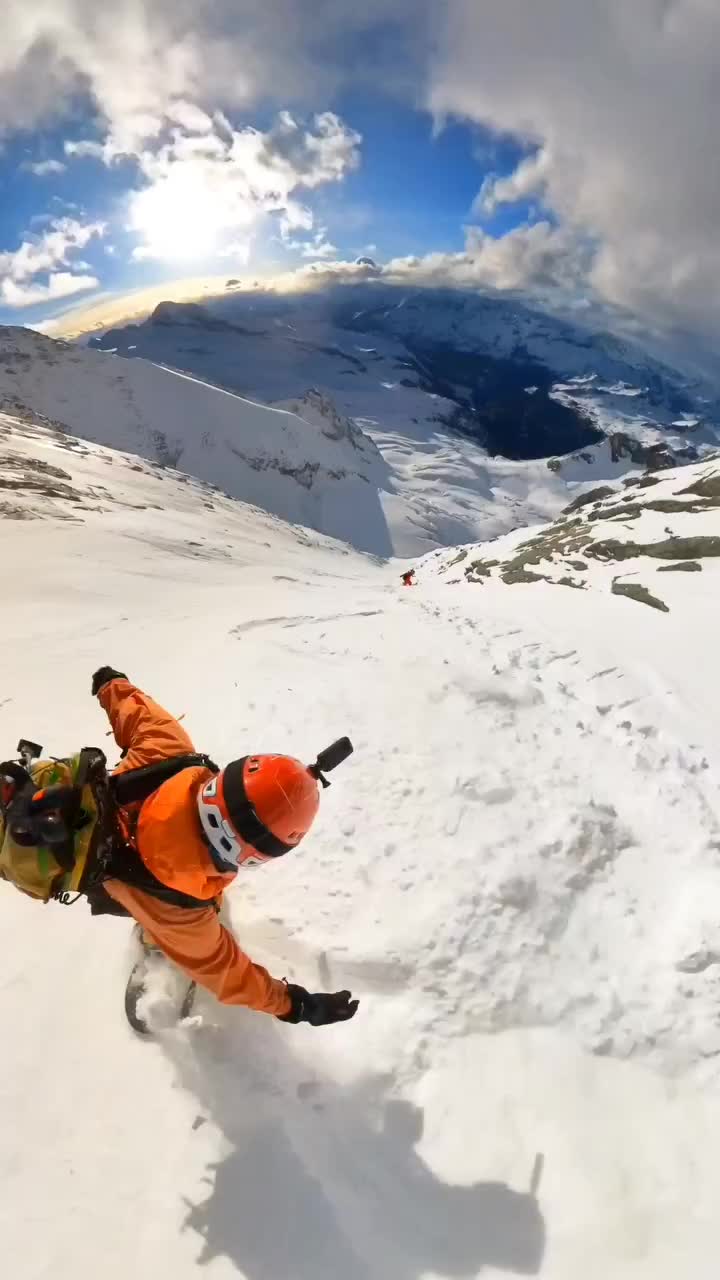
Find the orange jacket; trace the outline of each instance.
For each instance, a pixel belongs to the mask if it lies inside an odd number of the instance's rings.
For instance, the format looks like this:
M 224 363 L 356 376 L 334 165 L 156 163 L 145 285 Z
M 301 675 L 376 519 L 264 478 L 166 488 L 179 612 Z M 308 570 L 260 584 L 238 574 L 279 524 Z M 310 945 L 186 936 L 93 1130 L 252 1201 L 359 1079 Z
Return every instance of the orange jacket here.
M 161 882 L 199 899 L 208 899 L 208 906 L 190 909 L 168 904 L 114 878 L 103 883 L 106 891 L 136 919 L 168 957 L 191 978 L 214 993 L 223 1003 L 244 1005 L 276 1016 L 289 1012 L 291 1005 L 285 984 L 271 976 L 242 952 L 232 935 L 220 923 L 213 903 L 234 878 L 234 874 L 221 874 L 215 868 L 201 834 L 196 798 L 199 788 L 211 775 L 204 767 L 186 769 L 161 785 L 141 806 L 138 814 L 125 814 L 130 826 L 138 818 L 133 840 L 143 862 Z M 99 700 L 107 714 L 118 746 L 126 752 L 117 773 L 196 750 L 186 732 L 170 714 L 124 678 L 116 678 L 99 690 Z

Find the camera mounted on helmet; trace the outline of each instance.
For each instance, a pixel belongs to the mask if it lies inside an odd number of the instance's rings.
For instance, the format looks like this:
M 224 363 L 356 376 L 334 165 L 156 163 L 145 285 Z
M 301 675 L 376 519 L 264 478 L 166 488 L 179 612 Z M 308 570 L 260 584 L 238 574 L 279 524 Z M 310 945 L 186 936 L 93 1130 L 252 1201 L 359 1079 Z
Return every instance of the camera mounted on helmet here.
M 198 808 L 203 835 L 215 865 L 222 872 L 236 871 L 240 866 L 257 866 L 282 856 L 296 847 L 309 831 L 319 808 L 319 785 L 330 786 L 325 774 L 333 770 L 353 752 L 353 746 L 346 736 L 320 752 L 314 764 L 308 766 L 299 760 L 285 755 L 263 754 L 242 757 L 232 762 L 206 782 L 198 791 Z
M 349 737 L 345 736 L 337 740 L 327 748 L 320 752 L 315 763 L 308 767 L 308 772 L 327 789 L 331 784 L 324 775 L 332 771 L 342 763 L 353 753 L 354 749 Z

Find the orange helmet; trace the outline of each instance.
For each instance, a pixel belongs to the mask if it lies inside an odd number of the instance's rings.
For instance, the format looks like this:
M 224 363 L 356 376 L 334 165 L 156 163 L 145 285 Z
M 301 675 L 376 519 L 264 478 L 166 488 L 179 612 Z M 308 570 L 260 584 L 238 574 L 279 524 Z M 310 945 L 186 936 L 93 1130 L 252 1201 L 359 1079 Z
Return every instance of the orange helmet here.
M 216 865 L 225 871 L 241 866 L 259 865 L 287 853 L 299 843 L 309 830 L 319 808 L 318 773 L 289 756 L 264 754 L 244 757 L 231 763 L 202 787 L 198 795 L 199 813 L 203 831 Z

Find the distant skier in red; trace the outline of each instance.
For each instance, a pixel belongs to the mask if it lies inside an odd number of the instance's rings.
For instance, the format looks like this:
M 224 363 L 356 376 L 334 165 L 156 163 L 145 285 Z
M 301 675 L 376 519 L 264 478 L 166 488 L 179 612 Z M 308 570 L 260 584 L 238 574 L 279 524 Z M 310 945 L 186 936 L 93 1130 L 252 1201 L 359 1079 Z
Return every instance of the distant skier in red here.
M 415 569 L 411 569 L 406 571 L 401 575 L 401 579 L 404 586 L 409 587 L 416 585 L 415 576 Z

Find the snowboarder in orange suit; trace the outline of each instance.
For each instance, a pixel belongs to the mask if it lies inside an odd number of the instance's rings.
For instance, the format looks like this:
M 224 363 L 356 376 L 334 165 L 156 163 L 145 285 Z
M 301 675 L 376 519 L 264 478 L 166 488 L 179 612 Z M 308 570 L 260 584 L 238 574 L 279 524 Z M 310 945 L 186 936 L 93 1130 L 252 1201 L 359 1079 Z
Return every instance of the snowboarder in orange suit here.
M 402 581 L 404 586 L 408 587 L 416 585 L 415 578 L 415 569 L 410 569 L 402 574 Z
M 191 979 L 214 993 L 222 1003 L 243 1005 L 290 1022 L 306 1021 L 316 1026 L 351 1019 L 359 1006 L 348 991 L 312 994 L 301 987 L 276 979 L 245 955 L 231 933 L 219 922 L 219 899 L 243 866 L 258 866 L 292 850 L 308 832 L 319 806 L 317 773 L 287 756 L 257 755 L 234 761 L 218 774 L 205 767 L 188 767 L 162 783 L 142 804 L 120 809 L 118 817 L 132 858 L 137 853 L 136 875 L 129 859 L 126 872 L 104 880 L 99 890 L 106 903 L 90 901 L 94 911 L 108 910 L 132 916 L 166 956 Z M 95 673 L 91 687 L 109 718 L 117 745 L 124 753 L 117 774 L 195 751 L 191 740 L 178 721 L 115 669 L 106 666 Z

